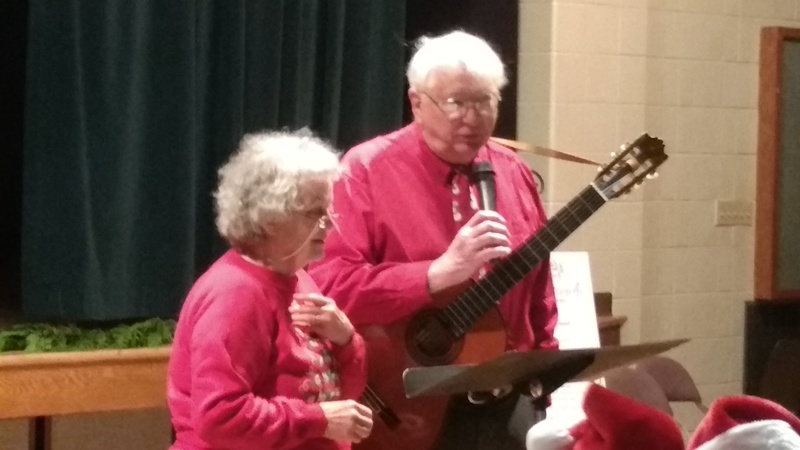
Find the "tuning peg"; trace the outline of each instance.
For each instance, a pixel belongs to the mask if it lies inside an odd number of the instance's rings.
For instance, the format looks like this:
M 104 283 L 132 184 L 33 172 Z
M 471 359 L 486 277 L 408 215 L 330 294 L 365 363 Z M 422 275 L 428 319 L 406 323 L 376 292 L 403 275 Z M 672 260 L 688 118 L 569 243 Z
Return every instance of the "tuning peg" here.
M 634 184 L 633 188 L 635 189 L 639 189 L 642 183 L 641 182 L 637 182 L 639 183 Z
M 613 159 L 614 158 L 617 156 L 617 153 L 615 152 L 611 152 L 610 155 Z
M 605 166 L 598 166 L 597 168 L 597 172 L 602 172 L 600 171 L 604 170 Z
M 625 150 L 629 147 L 630 143 L 629 142 L 621 145 L 620 146 L 620 150 Z
M 646 175 L 647 180 L 648 179 L 653 179 L 658 178 L 659 175 L 658 172 L 653 172 Z

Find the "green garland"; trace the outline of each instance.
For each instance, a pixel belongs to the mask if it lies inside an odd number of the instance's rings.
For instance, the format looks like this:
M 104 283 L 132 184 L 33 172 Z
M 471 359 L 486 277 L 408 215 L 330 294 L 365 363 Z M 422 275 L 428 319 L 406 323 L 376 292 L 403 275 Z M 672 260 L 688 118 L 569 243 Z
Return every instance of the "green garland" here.
M 156 318 L 128 325 L 119 325 L 109 329 L 95 328 L 82 328 L 72 324 L 68 325 L 54 325 L 41 323 L 33 324 L 18 324 L 4 330 L 0 330 L 0 352 L 49 352 L 78 351 L 108 349 L 122 349 L 163 346 L 171 344 L 175 331 L 176 321 L 168 319 L 160 319 Z

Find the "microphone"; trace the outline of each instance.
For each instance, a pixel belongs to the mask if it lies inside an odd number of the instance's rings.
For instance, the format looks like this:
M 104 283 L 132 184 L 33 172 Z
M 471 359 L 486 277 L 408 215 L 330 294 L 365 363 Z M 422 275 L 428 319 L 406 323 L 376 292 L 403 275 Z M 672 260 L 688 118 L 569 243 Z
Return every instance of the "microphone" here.
M 477 187 L 480 199 L 481 209 L 485 210 L 496 211 L 495 198 L 496 200 L 495 183 L 495 173 L 490 162 L 480 162 L 473 165 L 470 179 Z

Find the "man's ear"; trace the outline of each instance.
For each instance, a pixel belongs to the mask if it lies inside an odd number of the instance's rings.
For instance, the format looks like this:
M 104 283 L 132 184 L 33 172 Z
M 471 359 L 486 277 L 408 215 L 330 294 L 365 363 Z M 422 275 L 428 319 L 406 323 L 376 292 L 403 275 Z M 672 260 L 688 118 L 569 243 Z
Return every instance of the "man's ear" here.
M 408 97 L 411 108 L 415 121 L 419 121 L 419 114 L 421 101 L 421 97 L 420 93 L 413 88 L 409 88 L 408 93 Z

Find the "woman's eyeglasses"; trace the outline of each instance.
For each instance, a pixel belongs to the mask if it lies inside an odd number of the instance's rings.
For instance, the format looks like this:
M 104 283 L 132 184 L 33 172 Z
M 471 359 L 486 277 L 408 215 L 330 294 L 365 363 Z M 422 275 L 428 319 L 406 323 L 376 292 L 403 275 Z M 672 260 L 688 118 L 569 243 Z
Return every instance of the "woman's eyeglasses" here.
M 339 216 L 339 214 L 329 210 L 325 211 L 320 209 L 321 210 L 305 211 L 298 211 L 299 214 L 305 217 L 316 221 L 319 228 L 325 230 L 329 229 L 333 225 L 334 227 Z

